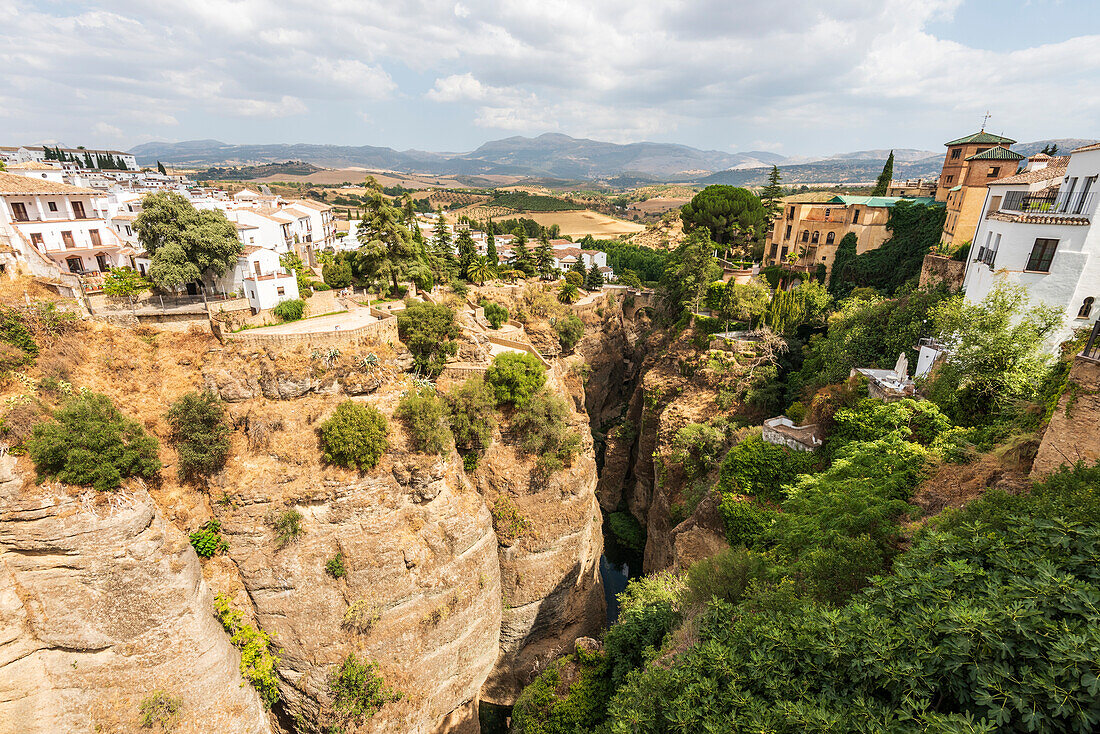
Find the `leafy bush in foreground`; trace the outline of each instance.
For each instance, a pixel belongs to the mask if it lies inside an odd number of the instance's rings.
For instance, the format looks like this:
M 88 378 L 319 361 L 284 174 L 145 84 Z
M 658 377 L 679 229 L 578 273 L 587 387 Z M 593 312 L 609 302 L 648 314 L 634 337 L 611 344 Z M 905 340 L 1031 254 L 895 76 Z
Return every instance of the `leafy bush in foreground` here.
M 304 316 L 305 301 L 301 299 L 288 299 L 277 304 L 273 310 L 274 315 L 279 318 L 281 322 L 289 322 L 299 320 Z
M 181 481 L 199 476 L 208 476 L 222 470 L 227 460 L 230 447 L 230 431 L 221 399 L 213 391 L 187 392 L 173 403 L 166 416 L 171 431 L 169 439 L 176 448 L 178 455 L 178 474 Z
M 498 404 L 511 404 L 521 408 L 546 382 L 546 368 L 534 355 L 526 353 L 506 352 L 496 356 L 486 372 L 485 380 L 492 390 Z
M 443 399 L 447 402 L 448 421 L 456 446 L 464 450 L 477 450 L 485 448 L 490 443 L 497 426 L 497 414 L 494 395 L 485 381 L 479 377 L 469 378 L 461 387 L 445 394 Z
M 427 388 L 407 391 L 400 400 L 395 414 L 405 425 L 415 450 L 422 453 L 441 454 L 449 451 L 454 442 L 450 429 L 446 421 L 446 404 L 433 388 Z
M 521 447 L 528 453 L 537 457 L 538 470 L 546 474 L 550 474 L 570 464 L 575 455 L 579 452 L 581 443 L 579 434 L 568 426 L 569 409 L 563 398 L 543 388 L 529 398 L 513 415 L 513 426 L 519 436 Z
M 323 457 L 326 462 L 363 471 L 372 469 L 377 465 L 388 446 L 388 423 L 384 415 L 372 406 L 348 400 L 339 404 L 331 417 L 320 425 L 320 438 Z
M 189 539 L 197 554 L 203 558 L 210 558 L 218 553 L 228 549 L 228 545 L 223 539 L 220 532 L 220 522 L 216 519 L 211 519 L 198 530 L 190 534 Z
M 39 423 L 25 445 L 40 475 L 49 476 L 66 483 L 78 485 L 91 485 L 102 492 L 117 489 L 124 478 L 135 476 L 151 479 L 156 476 L 161 466 L 158 456 L 158 443 L 137 422 L 122 415 L 107 396 L 88 392 L 72 398 L 54 414 L 55 422 Z

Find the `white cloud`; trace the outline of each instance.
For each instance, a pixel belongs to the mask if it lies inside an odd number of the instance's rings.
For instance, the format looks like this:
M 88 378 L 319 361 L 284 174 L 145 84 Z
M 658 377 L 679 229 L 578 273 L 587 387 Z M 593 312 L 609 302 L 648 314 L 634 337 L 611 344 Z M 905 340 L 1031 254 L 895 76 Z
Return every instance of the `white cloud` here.
M 797 153 L 820 140 L 844 140 L 826 147 L 835 151 L 874 133 L 875 144 L 928 145 L 925 136 L 969 131 L 986 107 L 1012 137 L 1066 134 L 1095 135 L 1100 103 L 1093 84 L 1100 67 L 1100 37 L 1077 32 L 1095 26 L 1096 10 L 1048 7 L 1052 22 L 1066 27 L 1062 41 L 1032 45 L 1022 30 L 1015 50 L 979 46 L 984 36 L 958 34 L 959 41 L 938 37 L 934 29 L 953 18 L 963 0 L 774 0 L 766 2 L 632 0 L 520 2 L 501 0 L 411 0 L 407 2 L 324 0 L 303 4 L 258 0 L 195 0 L 182 4 L 151 4 L 137 0 L 97 0 L 45 8 L 32 0 L 0 0 L 0 101 L 0 139 L 54 137 L 74 141 L 93 134 L 85 120 L 97 120 L 121 131 L 125 140 L 159 137 L 298 138 L 324 142 L 334 134 L 359 138 L 359 109 L 390 134 L 440 138 L 406 141 L 421 148 L 438 148 L 481 135 L 480 129 L 538 132 L 552 130 L 625 141 L 654 136 L 706 147 L 727 147 L 726 140 L 784 141 Z M 446 104 L 447 125 L 427 130 L 422 122 L 437 118 Z M 764 148 L 755 141 L 734 148 Z
M 123 137 L 123 131 L 119 128 L 101 121 L 95 124 L 91 130 L 99 136 L 118 139 Z

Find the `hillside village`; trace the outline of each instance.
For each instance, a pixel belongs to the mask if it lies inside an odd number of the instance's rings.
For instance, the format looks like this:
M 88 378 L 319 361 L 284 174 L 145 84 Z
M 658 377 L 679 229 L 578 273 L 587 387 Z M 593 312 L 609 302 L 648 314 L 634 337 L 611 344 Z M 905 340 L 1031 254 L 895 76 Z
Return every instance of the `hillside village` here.
M 1022 156 L 1009 138 L 981 130 L 947 142 L 938 179 L 894 180 L 891 153 L 874 188 L 788 194 L 778 176 L 759 189 L 709 185 L 632 235 L 566 235 L 516 209 L 498 217 L 478 194 L 433 211 L 368 176 L 352 207 L 287 194 L 268 182 L 201 183 L 162 164 L 147 169 L 122 150 L 0 146 L 0 392 L 0 733 L 70 731 L 515 733 L 737 731 L 1095 731 L 1100 724 L 1097 554 L 1100 468 L 1100 234 L 1093 236 L 1100 144 Z

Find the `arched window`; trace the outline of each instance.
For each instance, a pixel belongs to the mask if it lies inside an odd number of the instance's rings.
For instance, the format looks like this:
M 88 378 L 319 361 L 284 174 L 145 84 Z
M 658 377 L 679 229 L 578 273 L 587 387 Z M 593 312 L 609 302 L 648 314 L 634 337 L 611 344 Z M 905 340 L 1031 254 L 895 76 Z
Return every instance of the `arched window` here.
M 801 237 L 802 242 L 806 242 L 809 240 L 809 236 L 810 236 L 809 230 L 804 230 L 802 234 L 802 239 Z
M 1078 313 L 1078 318 L 1089 318 L 1090 316 L 1092 307 L 1095 299 L 1091 296 L 1085 298 Z
M 819 241 L 820 235 L 819 231 L 814 231 L 812 236 L 811 243 L 812 244 L 817 244 Z
M 828 232 L 827 235 L 826 240 L 826 244 L 833 244 L 835 240 L 835 232 Z

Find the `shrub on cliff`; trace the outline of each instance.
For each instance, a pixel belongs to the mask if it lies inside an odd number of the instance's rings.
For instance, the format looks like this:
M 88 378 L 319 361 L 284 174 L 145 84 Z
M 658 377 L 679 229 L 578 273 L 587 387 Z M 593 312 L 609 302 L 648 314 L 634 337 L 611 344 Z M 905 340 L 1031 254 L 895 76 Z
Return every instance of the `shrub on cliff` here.
M 576 652 L 553 662 L 531 685 L 524 689 L 513 710 L 512 731 L 518 734 L 573 734 L 577 732 L 599 731 L 606 718 L 606 707 L 613 691 L 608 672 L 609 664 L 607 655 L 601 651 L 578 648 Z
M 230 431 L 221 399 L 213 391 L 187 392 L 173 403 L 165 417 L 171 429 L 169 440 L 178 452 L 178 474 L 180 481 L 202 476 L 208 476 L 222 470 L 228 457 L 230 445 Z
M 555 322 L 554 327 L 558 337 L 561 348 L 564 352 L 571 351 L 583 336 L 585 327 L 580 318 L 574 314 L 568 314 L 566 317 L 560 318 Z
M 484 305 L 484 311 L 485 317 L 489 322 L 493 329 L 498 329 L 508 320 L 509 314 L 508 309 L 496 303 L 489 302 Z
M 70 399 L 54 415 L 55 422 L 38 423 L 26 446 L 40 476 L 48 476 L 69 484 L 94 486 L 98 491 L 116 490 L 124 478 L 136 476 L 151 479 L 156 476 L 161 466 L 158 456 L 157 438 L 149 435 L 139 423 L 124 416 L 106 395 L 87 392 Z
M 477 450 L 484 449 L 492 439 L 497 426 L 497 414 L 493 392 L 481 377 L 469 378 L 459 389 L 445 393 L 444 398 L 447 404 L 448 421 L 456 446 L 462 450 Z
M 412 444 L 415 450 L 422 453 L 441 454 L 449 451 L 454 442 L 453 437 L 447 423 L 447 410 L 445 402 L 434 389 L 429 387 L 406 392 L 399 401 L 395 415 L 402 421 L 408 432 Z
M 271 650 L 272 644 L 271 637 L 265 632 L 246 622 L 243 612 L 232 608 L 229 598 L 222 594 L 215 596 L 214 614 L 230 637 L 230 642 L 241 651 L 241 659 L 239 669 L 243 676 L 257 691 L 266 707 L 270 709 L 279 698 L 276 668 L 279 659 Z
M 276 305 L 273 310 L 274 315 L 280 319 L 280 321 L 287 322 L 299 320 L 303 317 L 305 304 L 303 299 L 289 299 L 281 302 Z
M 348 400 L 339 404 L 331 417 L 320 425 L 320 440 L 324 460 L 329 463 L 365 471 L 376 467 L 387 447 L 388 421 L 375 407 Z
M 513 426 L 519 437 L 521 447 L 528 453 L 537 457 L 537 468 L 541 473 L 550 474 L 569 464 L 580 449 L 580 435 L 568 425 L 569 409 L 563 398 L 545 389 L 538 391 L 517 410 L 513 417 Z
M 723 495 L 733 493 L 754 496 L 764 500 L 775 502 L 781 501 L 785 495 L 783 487 L 793 481 L 799 474 L 811 472 L 815 457 L 811 452 L 796 452 L 779 445 L 766 442 L 759 436 L 753 436 L 742 441 L 728 451 L 721 465 L 718 489 Z
M 539 359 L 530 353 L 506 352 L 496 356 L 486 372 L 485 381 L 492 389 L 498 404 L 511 404 L 521 408 L 546 382 L 546 369 Z
M 340 725 L 351 723 L 356 724 L 365 719 L 369 719 L 383 707 L 386 703 L 399 700 L 403 694 L 386 688 L 376 662 L 367 660 L 360 661 L 353 653 L 349 653 L 330 680 L 329 687 L 333 699 L 332 708 L 334 716 Z
M 459 335 L 459 331 L 454 319 L 454 311 L 445 305 L 408 301 L 405 310 L 398 313 L 399 337 L 413 355 L 415 369 L 419 373 L 434 377 L 441 373 L 447 357 L 457 353 L 457 343 L 454 339 Z

